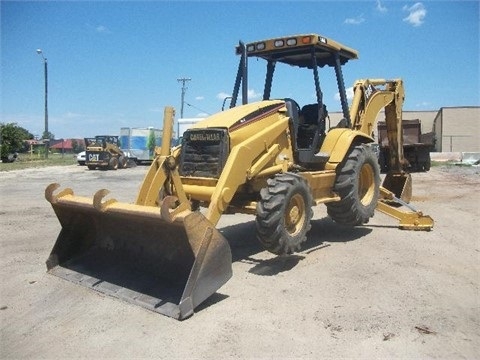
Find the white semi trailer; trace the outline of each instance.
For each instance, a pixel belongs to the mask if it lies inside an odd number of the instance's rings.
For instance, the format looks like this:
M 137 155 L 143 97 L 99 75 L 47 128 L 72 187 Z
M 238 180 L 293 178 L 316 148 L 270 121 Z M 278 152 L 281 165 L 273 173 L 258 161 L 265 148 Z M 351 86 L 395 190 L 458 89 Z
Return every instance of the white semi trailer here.
M 136 128 L 122 127 L 120 130 L 120 138 L 121 148 L 124 153 L 126 153 L 129 158 L 137 163 L 150 162 L 154 159 L 154 148 L 162 145 L 162 130 L 151 127 L 145 128 Z

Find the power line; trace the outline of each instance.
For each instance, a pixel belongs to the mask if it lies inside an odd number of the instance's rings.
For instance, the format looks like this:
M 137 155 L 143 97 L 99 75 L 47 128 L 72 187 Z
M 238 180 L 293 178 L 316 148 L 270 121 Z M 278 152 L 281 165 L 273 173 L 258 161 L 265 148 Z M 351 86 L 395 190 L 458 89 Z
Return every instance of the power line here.
M 210 115 L 212 114 L 208 112 L 193 105 L 187 102 L 185 102 L 185 104 L 191 107 L 203 112 L 204 113 L 208 115 Z

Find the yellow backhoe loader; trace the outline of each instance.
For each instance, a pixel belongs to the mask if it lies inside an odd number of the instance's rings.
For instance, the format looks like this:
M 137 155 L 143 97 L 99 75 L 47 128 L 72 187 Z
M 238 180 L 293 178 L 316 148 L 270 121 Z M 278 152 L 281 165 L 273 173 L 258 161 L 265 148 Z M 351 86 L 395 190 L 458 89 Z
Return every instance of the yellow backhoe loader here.
M 400 229 L 431 230 L 434 221 L 409 205 L 411 194 L 411 177 L 403 170 L 402 135 L 401 126 L 404 89 L 402 80 L 360 80 L 355 83 L 352 104 L 349 110 L 341 66 L 359 56 L 356 51 L 325 37 L 315 34 L 305 34 L 259 41 L 247 44 L 240 42 L 236 49 L 240 60 L 229 109 L 215 114 L 196 124 L 184 133 L 181 145 L 171 149 L 169 141 L 164 141 L 146 175 L 134 204 L 129 204 L 106 198 L 107 190 L 99 190 L 92 199 L 75 195 L 70 188 L 57 192 L 59 184 L 50 184 L 45 193 L 63 227 L 47 263 L 48 272 L 72 281 L 178 319 L 183 319 L 193 314 L 194 309 L 223 285 L 231 276 L 231 252 L 227 241 L 215 227 L 223 214 L 243 213 L 255 215 L 258 241 L 273 254 L 289 254 L 299 249 L 306 238 L 315 205 L 326 204 L 329 216 L 340 225 L 353 226 L 366 224 L 376 209 L 398 219 Z M 313 75 L 314 103 L 301 106 L 292 98 L 275 98 L 271 96 L 274 72 L 278 64 L 307 69 Z M 319 68 L 330 67 L 334 69 L 344 119 L 337 125 L 327 129 L 328 114 L 320 85 Z M 378 160 L 371 146 L 374 141 L 372 135 L 378 113 L 384 107 L 390 147 L 390 170 L 381 186 Z M 262 101 L 248 103 L 248 58 L 266 61 L 266 69 Z M 164 140 L 170 139 L 173 131 L 174 109 L 166 106 L 164 122 Z M 289 78 L 293 87 L 295 79 Z

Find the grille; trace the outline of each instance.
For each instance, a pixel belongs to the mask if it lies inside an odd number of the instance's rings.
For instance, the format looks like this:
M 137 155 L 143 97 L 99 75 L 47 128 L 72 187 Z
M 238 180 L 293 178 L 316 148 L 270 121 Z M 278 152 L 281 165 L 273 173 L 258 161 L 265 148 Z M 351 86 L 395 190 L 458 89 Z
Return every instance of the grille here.
M 185 131 L 182 142 L 179 171 L 180 175 L 187 176 L 218 178 L 222 171 L 228 156 L 229 144 L 229 139 L 227 129 L 193 129 Z

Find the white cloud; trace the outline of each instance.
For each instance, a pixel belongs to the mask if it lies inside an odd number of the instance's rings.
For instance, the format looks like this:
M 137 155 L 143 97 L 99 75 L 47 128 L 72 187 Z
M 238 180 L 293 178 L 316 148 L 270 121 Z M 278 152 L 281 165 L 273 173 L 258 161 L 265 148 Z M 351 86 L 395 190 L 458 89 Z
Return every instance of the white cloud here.
M 426 101 L 422 101 L 422 102 L 416 104 L 416 108 L 417 107 L 424 109 L 427 108 L 431 106 L 431 103 Z
M 217 99 L 219 99 L 223 101 L 226 98 L 231 97 L 231 95 L 224 92 L 220 92 L 220 93 L 216 95 Z
M 382 4 L 380 0 L 377 0 L 376 3 L 376 10 L 382 13 L 384 13 L 388 11 L 388 9 Z
M 86 23 L 85 26 L 88 31 L 91 32 L 102 34 L 111 34 L 111 32 L 109 28 L 107 26 L 99 24 L 97 25 L 93 25 L 89 23 Z
M 348 87 L 350 88 L 346 88 L 347 101 L 353 99 L 354 94 L 353 89 L 353 87 Z M 337 92 L 334 97 L 335 100 L 340 101 L 340 94 Z
M 196 99 L 195 100 L 199 101 L 204 100 L 204 96 L 198 96 L 194 98 Z
M 350 25 L 358 25 L 363 23 L 364 21 L 365 23 L 365 19 L 363 14 L 360 15 L 354 18 L 349 18 L 345 19 L 344 23 Z
M 72 112 L 68 112 L 64 114 L 63 117 L 69 119 L 78 118 L 84 116 L 81 114 Z
M 261 97 L 263 95 L 254 91 L 256 90 L 252 89 L 249 89 L 248 92 L 248 99 L 256 99 Z
M 407 22 L 416 27 L 417 27 L 423 24 L 425 18 L 427 13 L 426 9 L 422 3 L 418 2 L 419 3 L 416 3 L 410 7 L 404 6 L 403 9 L 404 11 L 408 11 L 409 15 L 402 20 L 406 22 Z
M 98 33 L 102 33 L 107 34 L 111 33 L 109 29 L 105 26 L 103 25 L 99 25 L 95 27 L 95 31 Z
M 258 93 L 253 89 L 248 89 L 247 95 L 248 99 L 257 99 L 261 97 L 263 95 L 259 93 Z M 230 98 L 233 96 L 230 94 L 228 94 L 224 92 L 221 92 L 217 94 L 216 98 L 223 101 L 226 98 Z M 241 97 L 241 92 L 239 95 L 240 99 Z

